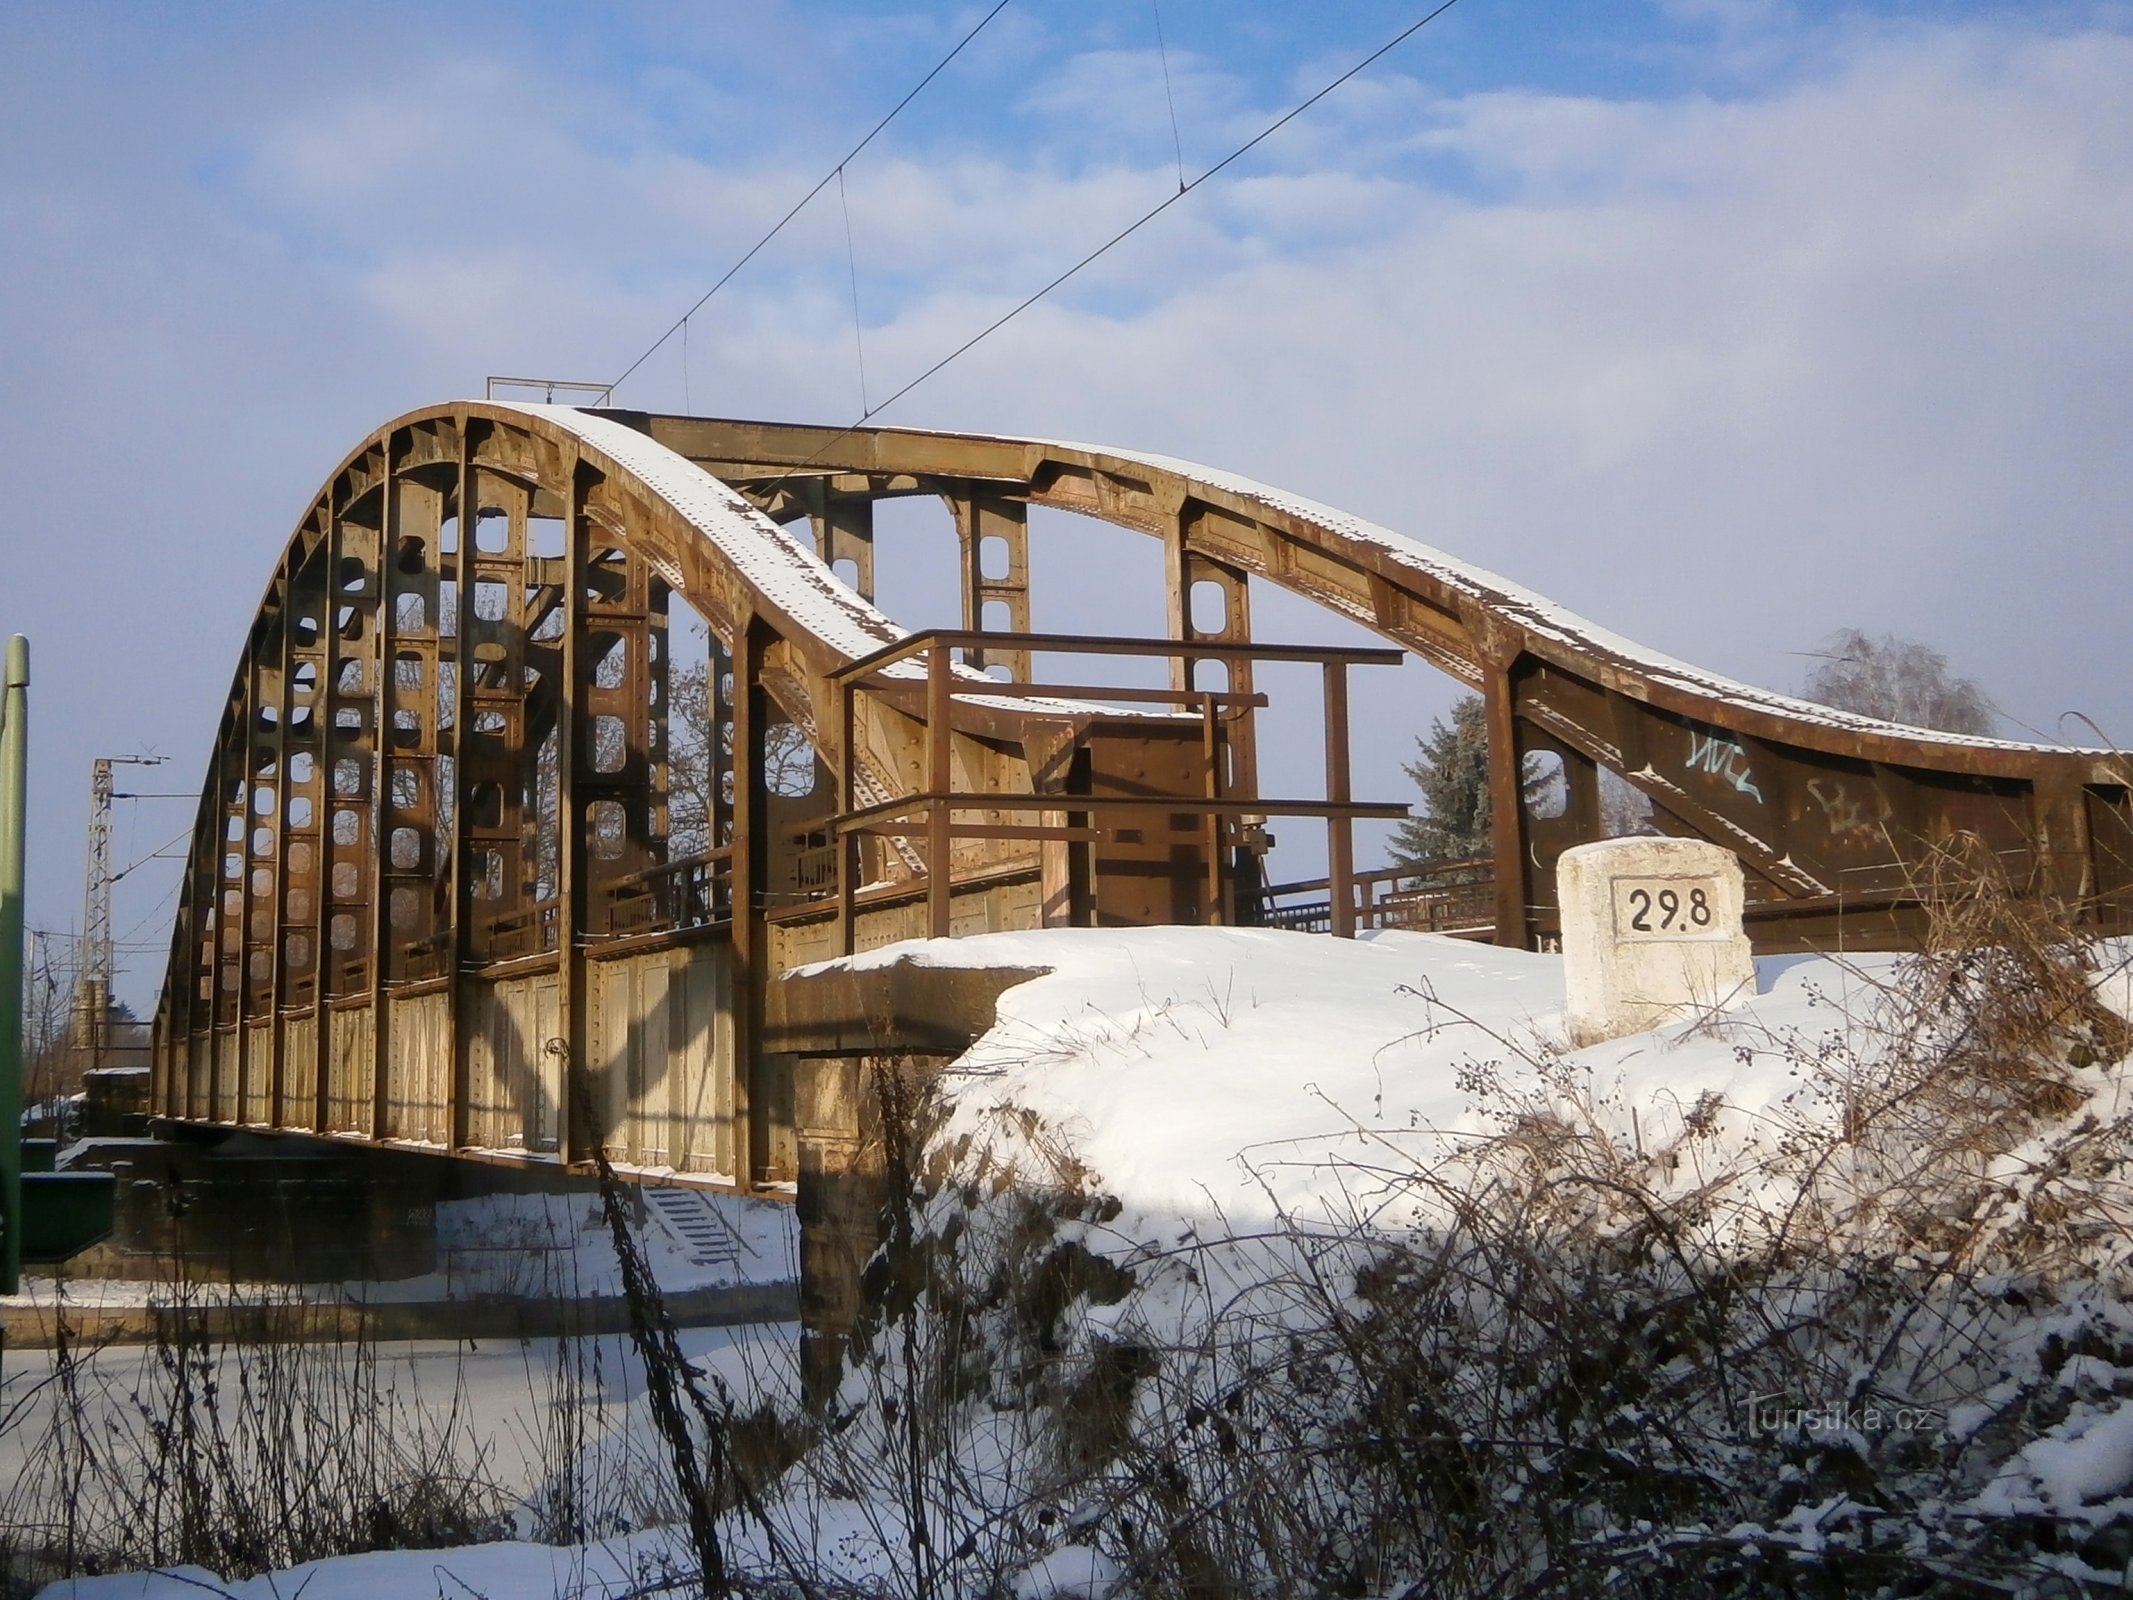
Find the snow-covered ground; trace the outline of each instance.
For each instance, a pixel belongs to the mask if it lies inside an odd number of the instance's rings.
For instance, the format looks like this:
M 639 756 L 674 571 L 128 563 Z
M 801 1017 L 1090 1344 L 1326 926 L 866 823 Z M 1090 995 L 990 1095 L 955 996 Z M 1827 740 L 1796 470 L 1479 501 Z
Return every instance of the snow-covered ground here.
M 552 1339 L 473 1341 L 391 1341 L 375 1348 L 384 1375 L 381 1390 L 391 1402 L 438 1414 L 457 1408 L 491 1423 L 482 1436 L 498 1481 L 531 1494 L 554 1464 L 542 1460 L 542 1413 L 566 1401 L 581 1414 L 591 1449 L 640 1453 L 647 1445 L 642 1411 L 643 1373 L 625 1335 L 608 1335 L 563 1345 Z M 796 1325 L 781 1323 L 680 1330 L 683 1347 L 706 1372 L 716 1372 L 745 1390 L 780 1391 L 788 1384 Z M 49 1350 L 8 1351 L 0 1411 L 20 1410 L 0 1438 L 0 1483 L 15 1483 L 26 1471 L 48 1415 L 55 1355 Z M 161 1357 L 153 1346 L 113 1345 L 84 1358 L 84 1382 L 109 1401 L 114 1418 L 148 1389 Z M 235 1388 L 236 1359 L 225 1355 L 222 1368 Z M 559 1360 L 583 1368 L 579 1374 L 563 1372 Z M 91 1426 L 105 1426 L 109 1418 L 91 1417 Z
M 504 1193 L 437 1203 L 437 1267 L 430 1272 L 388 1281 L 295 1286 L 261 1283 L 219 1284 L 212 1293 L 235 1302 L 424 1303 L 535 1297 L 613 1297 L 621 1293 L 617 1264 L 597 1193 Z M 798 1235 L 792 1207 L 784 1202 L 675 1187 L 669 1199 L 708 1218 L 711 1249 L 665 1222 L 651 1209 L 639 1244 L 662 1290 L 669 1295 L 734 1285 L 795 1283 L 798 1279 Z M 42 1314 L 61 1302 L 77 1308 L 134 1307 L 168 1302 L 172 1287 L 162 1281 L 51 1277 L 32 1272 L 16 1295 L 0 1297 L 0 1317 L 12 1311 Z
M 1575 1061 L 1598 1101 L 1614 1105 L 1652 1143 L 1679 1133 L 1682 1116 L 1708 1091 L 1745 1119 L 1756 1119 L 1799 1087 L 1791 1057 L 1861 1008 L 1899 963 L 1893 955 L 1864 955 L 1840 962 L 1788 956 L 1758 962 L 1758 993 L 1707 1019 L 1571 1052 L 1564 1030 L 1562 958 L 1394 930 L 1345 941 L 1264 929 L 1168 928 L 1007 933 L 890 947 L 851 959 L 855 968 L 909 962 L 1050 969 L 1000 997 L 997 1023 L 952 1071 L 953 1133 L 981 1137 L 1006 1111 L 1035 1113 L 1132 1213 L 1193 1223 L 1216 1214 L 1241 1229 L 1347 1197 L 1346 1156 L 1390 1142 L 1420 1162 L 1439 1158 L 1495 1126 L 1473 1089 L 1472 1067 L 1493 1062 L 1511 1076 L 1547 1057 Z
M 688 1560 L 681 1543 L 664 1529 L 587 1546 L 559 1547 L 520 1542 L 500 1542 L 448 1550 L 379 1551 L 340 1558 L 245 1580 L 228 1581 L 201 1567 L 175 1567 L 152 1572 L 68 1580 L 43 1592 L 73 1600 L 197 1600 L 294 1600 L 380 1600 L 403 1596 L 462 1600 L 560 1596 L 619 1597 L 642 1594 L 659 1576 Z
M 438 1269 L 434 1273 L 361 1288 L 373 1300 L 473 1299 L 525 1295 L 615 1296 L 622 1292 L 616 1263 L 598 1193 L 501 1194 L 437 1205 Z M 639 1235 L 640 1245 L 663 1291 L 670 1293 L 742 1283 L 788 1283 L 798 1281 L 797 1233 L 791 1205 L 705 1191 L 675 1190 L 672 1198 L 705 1213 L 728 1248 L 709 1260 L 653 1212 Z
M 996 1024 L 946 1075 L 933 1187 L 912 1227 L 936 1245 L 928 1293 L 962 1295 L 958 1337 L 984 1340 L 985 1284 L 1016 1263 L 982 1256 L 981 1242 L 1108 1261 L 1111 1289 L 1071 1291 L 1072 1313 L 1032 1334 L 1062 1371 L 1120 1349 L 1198 1350 L 1206 1371 L 1177 1380 L 1180 1406 L 1233 1351 L 1209 1341 L 1210 1319 L 1236 1312 L 1297 1333 L 1313 1310 L 1368 1320 L 1372 1305 L 1335 1282 L 1323 1301 L 1266 1285 L 1306 1266 L 1337 1281 L 1386 1240 L 1416 1238 L 1451 1217 L 1484 1155 L 1537 1128 L 1582 1141 L 1650 1206 L 1687 1196 L 1708 1243 L 1726 1217 L 1794 1218 L 1799 1197 L 1829 1181 L 1825 1159 L 1864 1115 L 1851 1091 L 1919 1037 L 1889 1021 L 1915 994 L 1919 974 L 1893 955 L 1760 960 L 1756 990 L 1721 1014 L 1573 1052 L 1563 1035 L 1561 958 L 1394 932 L 1350 942 L 1259 929 L 1050 930 L 906 944 L 852 960 L 1039 969 L 1045 974 L 1002 995 Z M 982 1535 L 1016 1551 L 1010 1586 L 1023 1594 L 1105 1592 L 1126 1570 L 1109 1524 L 1068 1504 L 1028 1521 L 1027 1457 L 1050 1447 L 1001 1364 L 971 1368 L 958 1418 L 941 1422 L 927 1461 L 894 1421 L 913 1346 L 882 1338 L 851 1371 L 844 1397 L 851 1426 L 821 1447 L 831 1465 L 793 1475 L 773 1493 L 772 1520 L 822 1577 L 909 1591 L 909 1498 L 925 1504 L 943 1582 L 968 1577 L 945 1552 Z M 2111 1280 L 2123 1251 L 2088 1243 L 2061 1288 L 2005 1294 L 2028 1324 L 1969 1328 L 1999 1340 L 1999 1390 L 1985 1383 L 1967 1409 L 1928 1407 L 1944 1456 L 1991 1435 L 1997 1453 L 1957 1509 L 1971 1520 L 2048 1514 L 2108 1530 L 2133 1513 L 2133 1432 L 2114 1396 L 2133 1393 L 2133 1322 Z M 678 1549 L 639 1537 L 559 1553 L 517 1545 L 350 1559 L 226 1589 L 239 1595 L 394 1596 L 621 1593 Z M 1981 1157 L 1980 1180 L 2010 1194 L 2077 1169 L 2081 1139 L 2127 1115 L 2125 1063 L 2075 1054 L 2050 1117 Z M 1811 1472 L 1763 1522 L 1693 1536 L 1812 1554 L 1845 1537 L 1848 1499 L 1810 1496 Z M 700 1335 L 690 1351 L 719 1367 L 745 1411 L 767 1372 L 789 1385 L 789 1365 L 734 1358 L 732 1343 Z M 188 1575 L 91 1581 L 55 1594 L 179 1600 L 213 1579 Z M 2125 949 L 2107 946 L 2095 992 L 2122 1015 L 2130 1008 Z M 482 1378 L 497 1409 L 533 1404 L 519 1377 Z M 728 1525 L 741 1560 L 771 1561 L 761 1529 Z M 1862 1138 L 1850 1158 L 1854 1175 L 1896 1158 Z M 1011 1180 L 1051 1196 L 1042 1221 L 1013 1198 Z M 2003 1437 L 2014 1391 L 2024 1396 L 2027 1433 Z M 628 1384 L 601 1427 L 627 1436 Z M 1794 1413 L 1846 1395 L 1788 1394 Z M 1635 1427 L 1634 1415 L 1617 1411 L 1593 1427 Z M 890 1459 L 910 1445 L 913 1480 Z M 2078 1341 L 2087 1364 L 2059 1365 Z M 1687 1385 L 1694 1365 L 1660 1369 Z

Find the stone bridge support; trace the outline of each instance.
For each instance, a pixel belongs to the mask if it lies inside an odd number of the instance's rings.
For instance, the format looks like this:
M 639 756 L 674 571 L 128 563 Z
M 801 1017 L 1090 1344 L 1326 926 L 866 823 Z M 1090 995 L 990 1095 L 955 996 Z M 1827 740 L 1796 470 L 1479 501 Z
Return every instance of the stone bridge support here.
M 833 970 L 785 978 L 769 987 L 764 1036 L 769 1049 L 791 1053 L 798 1139 L 803 1390 L 811 1404 L 824 1404 L 834 1395 L 850 1338 L 868 1310 L 868 1263 L 893 1232 L 899 1206 L 911 1200 L 909 1164 L 924 1136 L 935 1076 L 992 1026 L 1000 993 L 1041 973 L 1016 968 L 950 968 L 902 962 L 860 971 Z

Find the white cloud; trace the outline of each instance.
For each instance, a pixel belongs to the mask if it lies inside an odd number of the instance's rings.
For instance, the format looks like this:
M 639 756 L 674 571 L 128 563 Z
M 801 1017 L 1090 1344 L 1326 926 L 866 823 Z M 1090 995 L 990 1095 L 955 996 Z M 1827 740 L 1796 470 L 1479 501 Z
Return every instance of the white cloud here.
M 1660 649 L 1782 688 L 1822 633 L 1845 624 L 1924 635 L 2033 723 L 2078 704 L 2133 739 L 2133 695 L 2122 675 L 2133 334 L 2121 302 L 2133 272 L 2133 42 L 2109 32 L 2058 35 L 2008 28 L 1836 29 L 1815 41 L 1817 67 L 1755 92 L 1639 100 L 1503 91 L 1451 98 L 1395 73 L 1360 80 L 924 388 L 884 420 L 1089 437 L 1202 457 L 1359 511 L 1527 582 Z M 57 836 L 76 837 L 80 765 L 155 737 L 191 772 L 271 557 L 314 486 L 367 429 L 412 405 L 474 390 L 490 370 L 611 377 L 820 175 L 792 141 L 735 125 L 738 102 L 764 117 L 819 69 L 768 14 L 763 86 L 720 77 L 712 35 L 660 67 L 656 95 L 473 39 L 430 58 L 303 76 L 290 62 L 333 60 L 323 36 L 272 42 L 289 84 L 267 95 L 257 60 L 78 114 L 74 80 L 22 84 L 0 124 L 18 154 L 0 166 L 12 247 L 0 260 L 0 350 L 16 396 L 1 452 L 24 615 L 73 616 L 94 592 L 98 622 L 39 642 L 59 722 L 47 807 Z M 848 175 L 876 400 L 1176 186 L 1166 115 L 1138 45 L 1078 66 L 1039 28 L 993 41 L 1005 128 L 1040 130 L 1025 148 L 985 130 L 872 150 Z M 692 327 L 690 392 L 699 410 L 847 421 L 857 414 L 843 226 L 832 192 Z M 1190 158 L 1270 115 L 1213 65 L 1172 57 Z M 627 399 L 681 405 L 679 344 L 656 356 Z M 73 872 L 56 849 L 37 903 L 67 917 Z M 730 94 L 692 123 L 681 107 L 692 74 Z M 846 107 L 804 119 L 824 149 L 860 120 Z M 157 640 L 148 677 L 113 641 Z M 1099 594 L 1045 621 L 1100 623 Z M 1787 44 L 1783 15 L 1734 20 Z M 1075 142 L 1100 117 L 1120 136 Z

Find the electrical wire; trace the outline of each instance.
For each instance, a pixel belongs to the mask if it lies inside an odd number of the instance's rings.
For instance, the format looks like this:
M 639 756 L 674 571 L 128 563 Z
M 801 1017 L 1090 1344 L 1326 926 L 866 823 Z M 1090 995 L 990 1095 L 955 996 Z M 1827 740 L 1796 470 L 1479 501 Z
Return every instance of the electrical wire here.
M 1191 181 L 1153 207 L 902 386 L 857 421 L 832 434 L 813 455 L 782 473 L 770 486 L 774 489 L 798 472 L 805 471 L 870 418 L 880 414 L 1019 316 L 1301 115 L 1381 59 L 1456 5 L 1458 0 L 1444 0 L 1351 67 L 1307 97 Z
M 146 855 L 135 860 L 111 876 L 109 882 L 115 884 L 135 870 L 153 860 L 170 859 L 166 854 L 173 846 L 190 838 L 194 830 L 190 826 Z
M 174 882 L 166 892 L 121 938 L 112 942 L 117 949 L 140 943 L 138 937 L 148 926 L 162 915 L 166 907 L 173 902 L 181 886 L 181 882 Z M 145 942 L 147 948 L 156 949 L 165 948 L 167 940 L 150 940 Z
M 609 388 L 618 388 L 788 225 L 855 158 L 961 53 L 1007 5 L 1010 0 L 999 0 L 916 85 L 769 230 L 678 319 L 623 371 Z
M 863 345 L 860 352 L 863 413 L 860 420 L 834 434 L 814 456 L 781 474 L 779 482 L 812 464 L 871 417 L 896 403 L 1189 195 L 1450 10 L 1459 0 L 1444 0 L 1365 57 L 1300 102 L 1189 182 L 1183 180 L 1182 147 L 1178 140 L 1180 189 L 1150 209 L 895 391 L 879 405 L 865 410 Z M 762 238 L 613 382 L 616 388 L 678 331 L 834 178 L 842 190 L 843 170 L 1010 2 L 1000 0 L 906 96 Z M 192 833 L 190 827 L 164 846 L 112 876 L 114 883 Z M 855 255 L 851 259 L 856 339 L 859 333 Z M 161 902 L 128 933 L 137 932 L 162 909 Z M 848 253 L 851 249 L 848 207 L 846 214 Z M 1178 135 L 1172 102 L 1174 142 Z M 1164 70 L 1168 93 L 1167 58 Z
M 1161 21 L 1159 0 L 1151 0 L 1165 92 L 1173 134 L 1180 194 L 1187 188 L 1184 173 L 1182 144 L 1167 58 L 1167 50 Z
M 872 414 L 868 401 L 862 325 L 856 269 L 856 254 L 843 170 L 840 166 L 837 176 L 840 206 L 842 210 L 847 244 L 860 394 L 863 420 Z

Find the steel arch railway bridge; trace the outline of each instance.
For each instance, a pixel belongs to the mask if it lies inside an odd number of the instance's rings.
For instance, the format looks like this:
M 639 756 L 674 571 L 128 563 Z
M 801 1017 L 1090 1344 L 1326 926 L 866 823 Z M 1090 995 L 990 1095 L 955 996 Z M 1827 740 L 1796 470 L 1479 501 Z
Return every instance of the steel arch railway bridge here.
M 1528 946 L 1554 932 L 1553 862 L 1599 834 L 1603 767 L 1649 796 L 1658 826 L 1734 849 L 1748 874 L 1751 931 L 1764 949 L 1915 938 L 1919 872 L 1937 843 L 1968 833 L 2001 856 L 2019 892 L 2074 901 L 2101 927 L 2122 926 L 2133 903 L 2133 822 L 2125 764 L 2110 753 L 1961 739 L 1846 715 L 1719 679 L 1616 639 L 1529 592 L 1384 529 L 1236 477 L 1171 459 L 1042 441 L 881 429 L 841 430 L 558 407 L 463 403 L 415 411 L 378 430 L 335 469 L 287 543 L 244 644 L 205 779 L 157 1022 L 155 1109 L 173 1121 L 290 1130 L 541 1162 L 614 1161 L 735 1187 L 782 1186 L 798 1171 L 793 1057 L 765 1021 L 771 979 L 801 963 L 914 935 L 1071 924 L 1297 920 L 1266 894 L 1259 862 L 1269 816 L 1322 818 L 1330 841 L 1320 920 L 1336 934 L 1449 903 L 1411 888 L 1382 899 L 1353 868 L 1349 824 L 1401 808 L 1356 802 L 1347 787 L 1347 670 L 1417 654 L 1486 696 L 1498 864 L 1472 923 L 1499 942 Z M 1079 511 L 1161 541 L 1170 638 L 1090 641 L 1031 632 L 1029 508 Z M 908 637 L 872 605 L 876 502 L 905 495 L 945 500 L 960 541 L 963 631 Z M 1254 665 L 1312 663 L 1323 673 L 1326 776 L 1308 799 L 1263 790 L 1256 758 Z M 1385 650 L 1288 650 L 1253 640 L 1250 579 L 1299 593 L 1382 636 Z M 1033 683 L 1032 665 L 1094 653 L 1166 657 L 1171 686 L 1128 690 Z M 1535 753 L 1561 765 L 1554 804 L 1537 805 L 1519 780 Z

